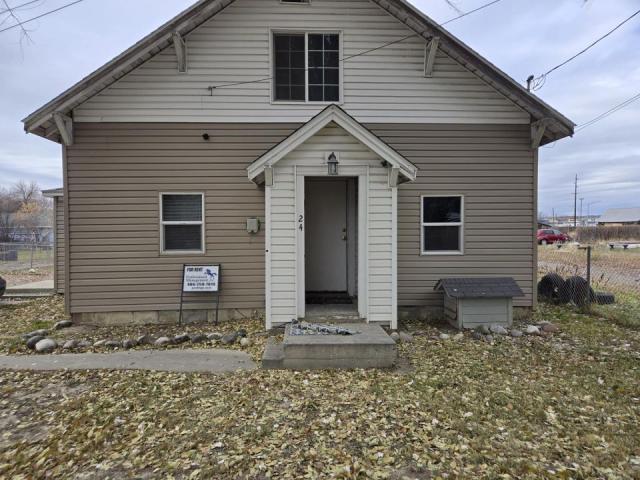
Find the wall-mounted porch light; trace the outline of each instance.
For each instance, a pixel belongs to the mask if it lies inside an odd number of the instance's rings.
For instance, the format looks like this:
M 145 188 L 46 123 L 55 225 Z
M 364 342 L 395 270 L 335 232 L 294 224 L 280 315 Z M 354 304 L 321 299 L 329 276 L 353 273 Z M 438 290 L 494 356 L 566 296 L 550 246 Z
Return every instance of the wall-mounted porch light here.
M 328 175 L 331 176 L 337 176 L 338 174 L 338 166 L 339 164 L 337 156 L 334 152 L 331 152 L 327 157 Z

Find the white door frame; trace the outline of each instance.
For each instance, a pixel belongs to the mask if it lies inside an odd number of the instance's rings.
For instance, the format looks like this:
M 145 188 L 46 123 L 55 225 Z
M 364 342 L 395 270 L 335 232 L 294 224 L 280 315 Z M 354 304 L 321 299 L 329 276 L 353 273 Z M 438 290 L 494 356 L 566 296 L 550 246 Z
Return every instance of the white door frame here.
M 369 166 L 344 166 L 340 165 L 338 177 L 357 177 L 358 181 L 358 305 L 359 318 L 368 319 L 368 237 L 367 233 L 368 223 L 368 196 Z M 296 301 L 298 318 L 304 318 L 306 309 L 305 260 L 305 177 L 328 177 L 326 166 L 295 166 L 295 209 L 296 243 Z

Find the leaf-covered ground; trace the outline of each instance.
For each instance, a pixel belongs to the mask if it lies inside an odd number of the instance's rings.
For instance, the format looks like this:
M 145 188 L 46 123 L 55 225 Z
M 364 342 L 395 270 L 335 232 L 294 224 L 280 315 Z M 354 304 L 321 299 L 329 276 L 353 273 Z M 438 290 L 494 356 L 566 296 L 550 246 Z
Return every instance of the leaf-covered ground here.
M 595 317 L 542 308 L 539 316 L 560 326 L 563 332 L 547 338 L 499 339 L 492 345 L 466 337 L 459 341 L 437 339 L 435 328 L 416 323 L 406 326 L 415 333 L 414 342 L 400 345 L 401 370 L 298 372 L 258 371 L 220 376 L 134 372 L 67 372 L 53 373 L 0 372 L 0 477 L 13 478 L 296 478 L 587 478 L 640 478 L 640 333 Z

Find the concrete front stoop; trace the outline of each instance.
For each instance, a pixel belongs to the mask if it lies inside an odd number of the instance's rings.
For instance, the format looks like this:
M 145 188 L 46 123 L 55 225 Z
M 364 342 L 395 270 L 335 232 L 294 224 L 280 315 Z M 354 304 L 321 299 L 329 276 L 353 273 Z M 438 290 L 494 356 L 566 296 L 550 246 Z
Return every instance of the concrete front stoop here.
M 262 369 L 290 369 L 294 370 L 376 368 L 390 368 L 395 364 L 397 357 L 396 344 L 379 325 L 365 324 L 342 324 L 337 326 L 357 331 L 355 335 L 290 335 L 288 325 L 285 330 L 285 335 L 283 343 L 277 343 L 275 339 L 267 343 L 262 361 Z

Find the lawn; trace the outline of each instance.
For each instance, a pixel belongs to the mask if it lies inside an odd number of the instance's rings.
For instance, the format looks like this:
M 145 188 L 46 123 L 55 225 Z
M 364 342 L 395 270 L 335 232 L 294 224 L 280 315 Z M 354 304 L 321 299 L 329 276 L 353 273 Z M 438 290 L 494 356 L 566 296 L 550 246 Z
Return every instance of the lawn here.
M 640 478 L 640 332 L 595 316 L 588 316 L 561 309 L 542 306 L 537 317 L 557 324 L 562 332 L 549 337 L 500 338 L 492 345 L 466 337 L 460 341 L 437 339 L 437 327 L 413 322 L 406 327 L 414 333 L 414 342 L 400 345 L 400 367 L 395 370 L 299 372 L 259 370 L 222 376 L 134 372 L 70 372 L 50 373 L 0 372 L 0 478 L 236 478 L 391 478 Z M 34 302 L 29 308 L 33 318 L 50 319 L 59 315 L 56 303 Z M 5 333 L 17 327 L 1 325 L 12 315 L 0 317 L 0 327 Z M 22 319 L 21 328 L 32 327 L 28 320 Z

